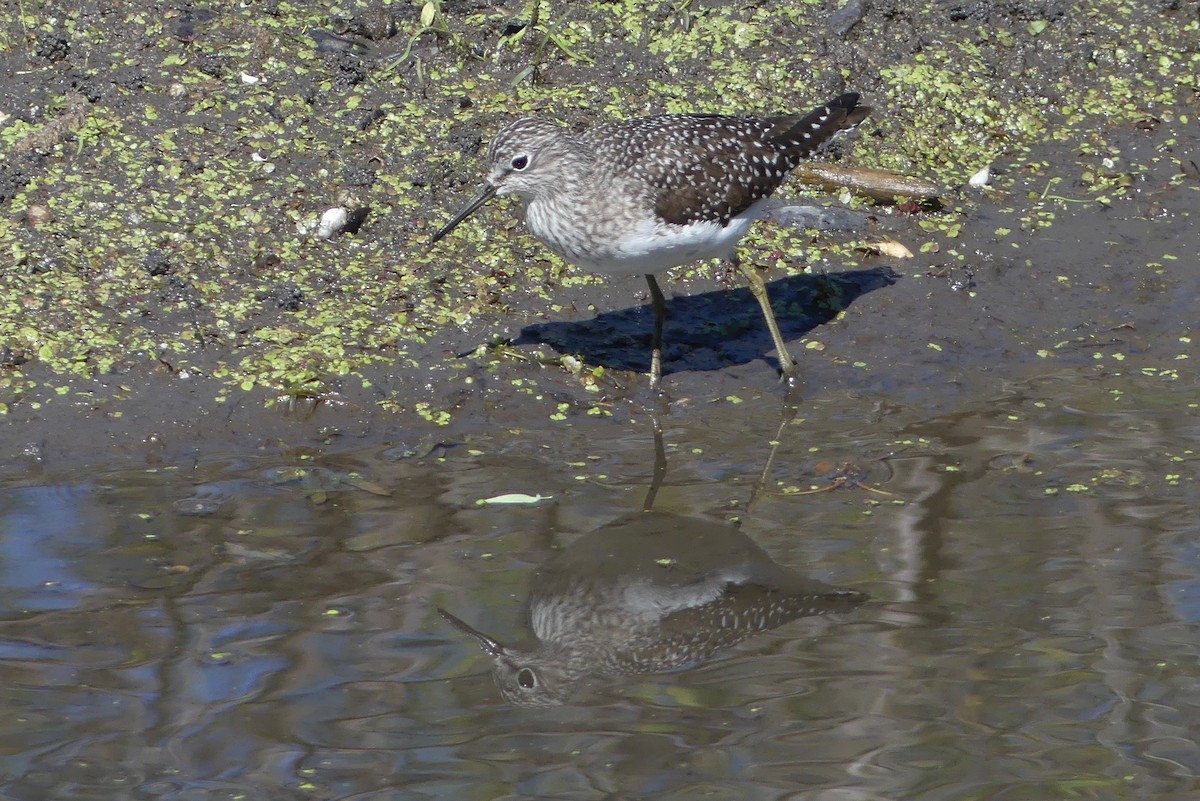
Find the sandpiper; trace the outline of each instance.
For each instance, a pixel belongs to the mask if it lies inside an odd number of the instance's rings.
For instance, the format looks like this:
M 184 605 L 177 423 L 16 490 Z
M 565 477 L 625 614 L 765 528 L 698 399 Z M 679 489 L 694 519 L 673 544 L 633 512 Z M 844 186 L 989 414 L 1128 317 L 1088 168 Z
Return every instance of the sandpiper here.
M 582 680 L 590 675 L 617 676 L 657 673 L 695 664 L 750 637 L 804 617 L 851 611 L 869 598 L 865 593 L 826 585 L 777 563 L 745 534 L 726 523 L 649 510 L 630 514 L 590 532 L 560 551 L 537 570 L 526 607 L 533 641 L 525 648 L 504 644 L 445 610 L 437 610 L 453 626 L 471 636 L 494 661 L 494 677 L 506 701 L 520 705 L 548 706 L 569 703 Z
M 789 172 L 841 133 L 856 127 L 870 113 L 870 107 L 860 106 L 858 93 L 846 93 L 804 115 L 745 117 L 704 114 L 657 115 L 603 125 L 577 135 L 550 121 L 522 117 L 503 128 L 492 141 L 487 154 L 488 178 L 477 194 L 430 240 L 435 244 L 495 195 L 516 194 L 525 202 L 527 228 L 554 252 L 581 268 L 605 274 L 645 274 L 655 315 L 651 372 L 651 386 L 659 386 L 665 301 L 654 274 L 701 259 L 726 259 L 742 272 L 760 306 L 774 342 L 783 375 L 791 382 L 797 371 L 776 322 L 764 283 L 754 268 L 741 265 L 735 248 L 754 220 L 762 216 L 763 202 L 783 183 Z

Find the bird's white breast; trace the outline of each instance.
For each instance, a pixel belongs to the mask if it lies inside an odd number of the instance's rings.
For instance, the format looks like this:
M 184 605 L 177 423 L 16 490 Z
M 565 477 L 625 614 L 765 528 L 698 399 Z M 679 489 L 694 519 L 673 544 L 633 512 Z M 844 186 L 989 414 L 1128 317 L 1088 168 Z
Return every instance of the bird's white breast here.
M 669 224 L 651 215 L 603 215 L 585 216 L 554 213 L 553 204 L 535 200 L 527 206 L 526 224 L 534 235 L 566 260 L 584 269 L 606 274 L 635 274 L 656 273 L 701 260 L 730 257 L 756 217 L 754 207 L 723 226 L 717 222 L 697 222 L 686 225 Z

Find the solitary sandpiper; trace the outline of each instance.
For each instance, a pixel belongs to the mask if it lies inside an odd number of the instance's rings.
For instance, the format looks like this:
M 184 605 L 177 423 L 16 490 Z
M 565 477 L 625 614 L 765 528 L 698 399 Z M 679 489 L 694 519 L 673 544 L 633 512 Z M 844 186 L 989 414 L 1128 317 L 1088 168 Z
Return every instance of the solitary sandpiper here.
M 568 703 L 585 677 L 656 673 L 680 668 L 699 662 L 758 633 L 765 632 L 802 617 L 850 611 L 868 599 L 866 594 L 823 584 L 778 564 L 746 535 L 729 524 L 654 511 L 628 515 L 583 536 L 542 565 L 535 576 L 528 601 L 528 622 L 535 641 L 525 648 L 506 645 L 440 608 L 441 617 L 474 638 L 494 662 L 494 677 L 504 698 L 513 704 L 541 706 Z
M 491 142 L 487 157 L 488 177 L 481 189 L 430 241 L 436 243 L 495 195 L 518 194 L 526 205 L 526 223 L 530 231 L 560 257 L 585 269 L 608 274 L 645 274 L 655 315 L 651 375 L 652 385 L 659 385 L 665 300 L 653 274 L 695 261 L 717 258 L 732 262 L 745 276 L 769 327 L 784 376 L 791 381 L 797 372 L 777 324 L 761 276 L 738 260 L 735 246 L 762 212 L 763 203 L 785 180 L 789 172 L 839 134 L 857 126 L 870 112 L 855 93 L 844 94 L 804 115 L 744 117 L 703 114 L 659 115 L 606 124 L 577 135 L 554 123 L 536 118 L 521 118 L 504 127 Z

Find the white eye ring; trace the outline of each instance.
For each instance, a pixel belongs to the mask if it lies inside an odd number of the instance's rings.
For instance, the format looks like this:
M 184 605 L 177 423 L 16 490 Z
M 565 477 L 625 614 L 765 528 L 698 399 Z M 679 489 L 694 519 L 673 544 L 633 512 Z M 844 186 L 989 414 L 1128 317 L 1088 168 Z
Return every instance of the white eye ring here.
M 519 171 L 523 171 L 528 166 L 529 158 L 527 155 L 523 154 L 516 156 L 512 159 L 511 164 L 512 169 Z

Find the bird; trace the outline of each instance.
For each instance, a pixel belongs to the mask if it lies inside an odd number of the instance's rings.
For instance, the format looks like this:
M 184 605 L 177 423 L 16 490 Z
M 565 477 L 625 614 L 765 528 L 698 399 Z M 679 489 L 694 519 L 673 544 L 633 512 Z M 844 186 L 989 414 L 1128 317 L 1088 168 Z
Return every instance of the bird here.
M 801 617 L 848 611 L 869 599 L 865 593 L 829 586 L 780 565 L 741 531 L 728 523 L 666 512 L 648 511 L 626 515 L 583 536 L 544 563 L 534 576 L 526 608 L 534 642 L 523 648 L 505 644 L 439 607 L 443 619 L 473 638 L 494 662 L 493 676 L 505 701 L 518 706 L 550 706 L 569 703 L 585 676 L 615 676 L 663 672 L 695 664 L 752 636 Z
M 431 248 L 496 195 L 516 194 L 524 203 L 526 228 L 555 254 L 584 269 L 609 275 L 644 274 L 655 314 L 650 376 L 651 387 L 660 387 L 665 300 L 654 274 L 688 263 L 716 258 L 729 262 L 743 274 L 762 311 L 776 349 L 782 376 L 793 384 L 798 371 L 779 330 L 762 278 L 738 259 L 736 247 L 754 221 L 765 215 L 764 202 L 782 185 L 791 171 L 839 135 L 859 126 L 872 109 L 859 104 L 859 93 L 845 93 L 803 115 L 735 116 L 712 114 L 665 114 L 607 123 L 577 135 L 553 121 L 526 116 L 509 123 L 493 137 L 486 155 L 487 178 L 475 195 L 429 241 Z

